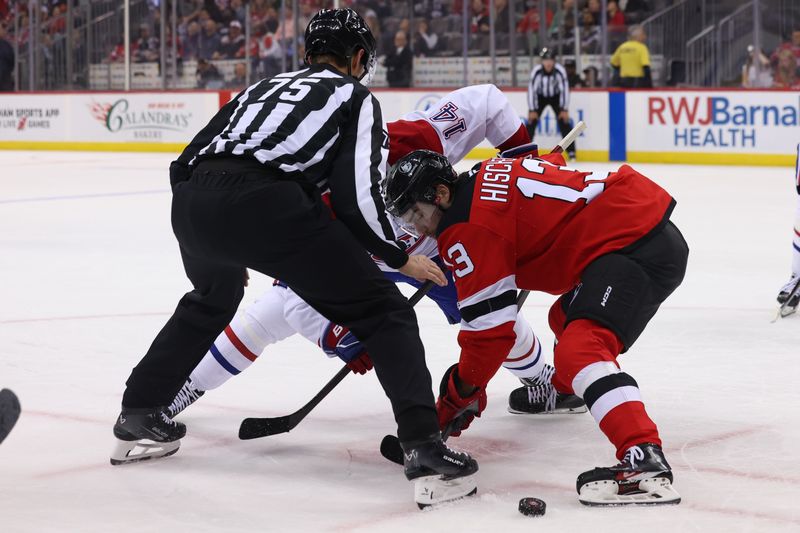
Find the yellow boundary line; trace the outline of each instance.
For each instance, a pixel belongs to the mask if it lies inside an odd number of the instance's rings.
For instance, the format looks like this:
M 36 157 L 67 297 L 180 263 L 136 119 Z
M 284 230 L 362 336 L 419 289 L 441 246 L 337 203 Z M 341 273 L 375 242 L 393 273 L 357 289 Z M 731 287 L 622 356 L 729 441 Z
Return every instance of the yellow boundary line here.
M 656 152 L 628 151 L 627 162 L 728 165 L 763 166 L 794 166 L 796 156 L 785 154 L 703 153 L 675 152 Z M 185 143 L 119 142 L 109 142 L 35 141 L 0 141 L 0 150 L 42 150 L 136 152 L 157 152 L 180 153 L 185 147 Z M 609 161 L 608 152 L 601 150 L 577 150 L 577 161 L 604 162 Z M 475 148 L 467 154 L 467 158 L 481 160 L 488 159 L 497 155 L 497 150 L 490 148 Z M 550 149 L 541 149 L 541 153 L 547 153 Z
M 165 152 L 180 153 L 185 147 L 186 143 L 164 143 L 142 142 L 114 142 L 110 143 L 98 142 L 44 141 L 0 141 L 0 150 L 39 150 L 82 151 L 108 151 L 131 152 Z
M 786 154 L 732 153 L 700 153 L 678 152 L 643 152 L 627 151 L 627 162 L 667 163 L 720 165 L 767 166 L 793 166 L 795 162 L 795 156 Z

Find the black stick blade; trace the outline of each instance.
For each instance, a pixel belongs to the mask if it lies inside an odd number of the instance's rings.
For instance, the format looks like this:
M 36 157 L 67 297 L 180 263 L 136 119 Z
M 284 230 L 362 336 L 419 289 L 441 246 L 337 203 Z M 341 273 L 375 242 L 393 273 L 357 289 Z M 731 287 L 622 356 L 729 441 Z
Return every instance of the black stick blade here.
M 393 435 L 386 435 L 382 440 L 380 446 L 380 452 L 383 457 L 394 463 L 402 466 L 404 465 L 403 452 L 399 441 L 397 437 Z
M 289 432 L 292 428 L 290 421 L 290 417 L 286 416 L 285 417 L 269 418 L 247 418 L 242 421 L 239 430 L 239 438 L 242 440 L 247 440 Z

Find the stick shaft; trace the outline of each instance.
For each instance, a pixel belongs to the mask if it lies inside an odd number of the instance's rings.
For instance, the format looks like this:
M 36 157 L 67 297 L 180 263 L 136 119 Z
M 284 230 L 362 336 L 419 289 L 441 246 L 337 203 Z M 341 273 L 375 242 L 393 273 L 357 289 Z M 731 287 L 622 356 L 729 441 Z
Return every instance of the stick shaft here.
M 350 372 L 350 369 L 345 365 L 313 398 L 297 411 L 289 415 L 269 418 L 259 418 L 253 417 L 244 419 L 240 425 L 239 436 L 240 440 L 246 440 L 288 432 L 299 424 Z M 409 299 L 409 303 L 412 307 L 421 300 L 433 286 L 433 281 L 426 281 Z

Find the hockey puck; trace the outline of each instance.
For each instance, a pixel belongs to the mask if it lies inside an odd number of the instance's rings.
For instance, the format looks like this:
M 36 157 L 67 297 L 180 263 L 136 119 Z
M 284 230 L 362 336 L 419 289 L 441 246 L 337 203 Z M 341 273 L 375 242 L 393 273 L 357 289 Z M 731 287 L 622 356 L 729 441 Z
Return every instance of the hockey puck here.
M 545 514 L 546 504 L 542 499 L 530 497 L 520 499 L 518 508 L 519 512 L 527 516 L 542 516 Z

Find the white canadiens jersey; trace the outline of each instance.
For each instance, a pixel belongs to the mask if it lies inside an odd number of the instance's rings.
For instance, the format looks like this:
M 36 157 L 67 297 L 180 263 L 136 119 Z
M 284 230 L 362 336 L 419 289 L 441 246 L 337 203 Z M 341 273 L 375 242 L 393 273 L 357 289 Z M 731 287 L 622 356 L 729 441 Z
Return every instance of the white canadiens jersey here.
M 415 149 L 427 149 L 441 153 L 454 164 L 462 159 L 485 139 L 498 149 L 503 150 L 528 143 L 530 139 L 519 116 L 503 93 L 492 84 L 464 87 L 448 94 L 424 111 L 413 111 L 401 119 L 387 124 L 390 140 L 389 165 Z

